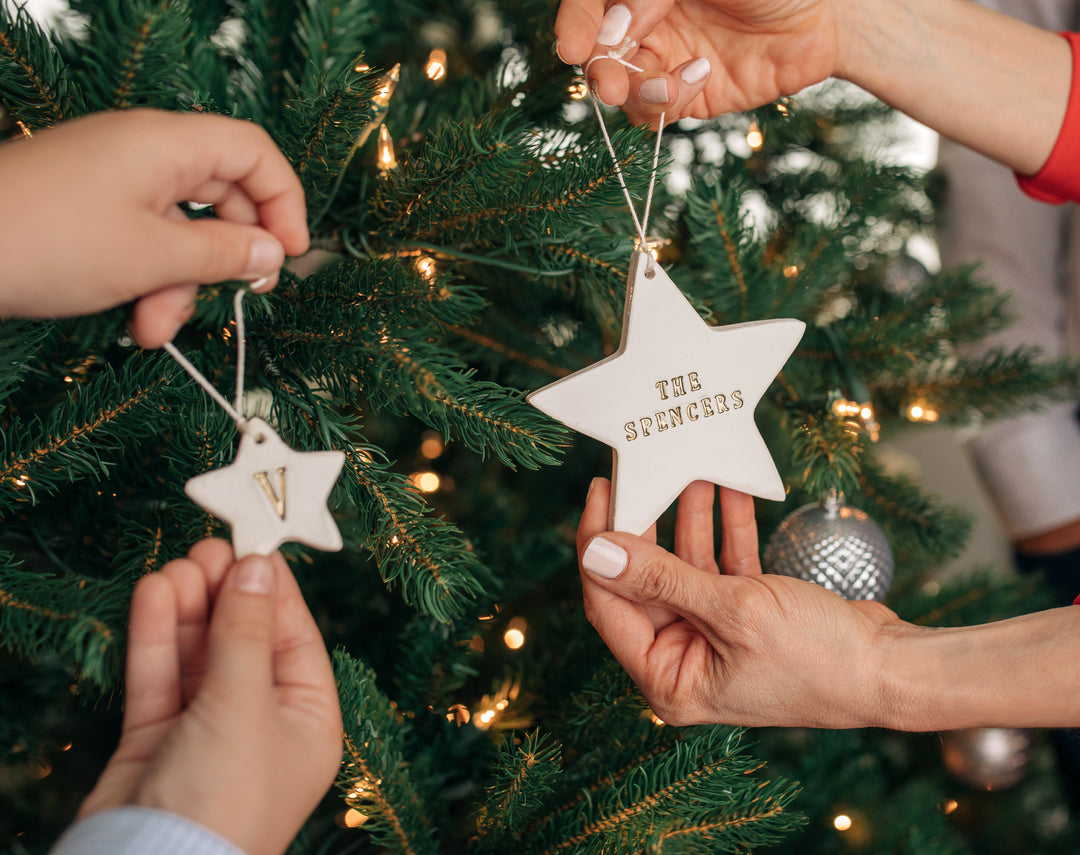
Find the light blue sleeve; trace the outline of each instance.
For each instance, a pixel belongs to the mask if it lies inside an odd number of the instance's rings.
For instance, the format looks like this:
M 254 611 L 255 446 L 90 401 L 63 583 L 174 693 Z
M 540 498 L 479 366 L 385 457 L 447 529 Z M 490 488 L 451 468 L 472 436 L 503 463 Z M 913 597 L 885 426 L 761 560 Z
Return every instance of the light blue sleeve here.
M 50 851 L 49 855 L 246 855 L 243 851 L 217 834 L 191 820 L 165 811 L 139 807 L 120 807 L 98 813 L 79 821 L 66 830 L 57 843 Z

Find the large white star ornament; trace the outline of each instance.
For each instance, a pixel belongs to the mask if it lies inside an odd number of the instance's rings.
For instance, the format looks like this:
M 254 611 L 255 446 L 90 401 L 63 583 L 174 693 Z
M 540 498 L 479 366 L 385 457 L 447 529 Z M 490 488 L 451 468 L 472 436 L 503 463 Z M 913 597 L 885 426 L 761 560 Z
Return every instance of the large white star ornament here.
M 228 466 L 192 478 L 185 485 L 185 493 L 203 508 L 228 523 L 231 527 L 233 548 L 237 559 L 250 554 L 269 555 L 283 543 L 295 541 L 326 551 L 339 551 L 343 545 L 339 530 L 327 507 L 327 499 L 344 464 L 344 454 L 339 451 L 299 452 L 285 444 L 267 423 L 257 418 L 249 418 L 246 423 L 234 462 Z
M 806 324 L 796 319 L 769 320 L 714 327 L 705 322 L 668 276 L 647 254 L 635 251 L 630 264 L 621 345 L 611 356 L 528 395 L 532 405 L 580 432 L 611 446 L 615 453 L 611 529 L 643 535 L 690 482 L 701 479 L 767 499 L 784 500 L 784 485 L 754 421 L 754 408 L 800 340 Z

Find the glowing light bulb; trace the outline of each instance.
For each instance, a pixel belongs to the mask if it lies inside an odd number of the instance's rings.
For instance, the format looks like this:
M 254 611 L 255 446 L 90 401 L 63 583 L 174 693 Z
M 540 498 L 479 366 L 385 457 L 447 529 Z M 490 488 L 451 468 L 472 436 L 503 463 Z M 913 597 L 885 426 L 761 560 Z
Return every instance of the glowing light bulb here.
M 381 80 L 379 86 L 373 99 L 373 103 L 380 108 L 387 108 L 391 98 L 395 90 L 400 78 L 400 63 L 397 63 Z
M 782 272 L 784 277 L 788 279 L 795 278 L 799 273 L 799 267 L 793 263 L 789 265 L 785 265 Z
M 907 416 L 909 420 L 918 422 L 929 423 L 936 422 L 939 418 L 939 413 L 924 399 L 919 398 L 908 407 Z
M 420 256 L 417 260 L 415 265 L 418 271 L 426 280 L 430 281 L 435 278 L 437 271 L 437 266 L 435 260 L 428 256 Z
M 859 403 L 846 399 L 838 398 L 832 402 L 830 409 L 833 416 L 837 418 L 850 418 L 858 415 L 860 408 Z
M 841 813 L 835 817 L 833 822 L 835 829 L 842 832 L 849 830 L 852 826 L 852 821 L 850 817 Z
M 354 72 L 359 73 L 364 73 L 370 71 L 371 67 L 367 63 L 363 61 L 359 61 L 354 67 Z
M 568 92 L 571 98 L 575 100 L 582 100 L 586 98 L 588 94 L 588 85 L 584 78 L 578 76 L 568 87 Z
M 746 138 L 747 143 L 753 151 L 758 151 L 763 147 L 764 141 L 763 134 L 755 120 L 751 125 L 747 133 Z
M 410 480 L 421 492 L 428 493 L 436 492 L 439 488 L 441 481 L 440 477 L 437 473 L 430 471 L 413 473 L 410 477 Z
M 426 433 L 422 441 L 420 447 L 420 454 L 425 458 L 429 460 L 433 460 L 441 456 L 444 450 L 444 443 L 442 437 L 434 433 Z
M 504 634 L 504 642 L 509 649 L 514 650 L 520 649 L 524 645 L 525 637 L 522 631 L 515 629 L 508 629 Z
M 393 141 L 388 130 L 385 125 L 380 125 L 378 144 L 378 168 L 384 173 L 397 167 L 398 163 L 395 155 Z
M 508 623 L 506 631 L 504 633 L 503 640 L 505 644 L 509 649 L 514 650 L 520 649 L 525 643 L 525 633 L 527 626 L 525 619 L 520 617 L 515 617 Z
M 429 79 L 433 81 L 439 81 L 445 78 L 447 71 L 447 56 L 445 51 L 440 48 L 435 48 L 430 53 L 425 68 L 425 72 Z

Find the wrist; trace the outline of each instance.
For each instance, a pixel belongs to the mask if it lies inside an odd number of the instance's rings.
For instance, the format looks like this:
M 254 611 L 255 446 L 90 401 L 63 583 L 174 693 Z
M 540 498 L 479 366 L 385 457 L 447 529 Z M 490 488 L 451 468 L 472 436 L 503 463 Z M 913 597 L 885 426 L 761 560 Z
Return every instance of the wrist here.
M 1080 610 L 1073 606 L 976 626 L 941 628 L 913 628 L 883 643 L 879 674 L 880 726 L 903 731 L 943 730 L 976 727 L 1075 727 L 1080 721 L 1080 678 L 1074 665 L 1080 654 Z

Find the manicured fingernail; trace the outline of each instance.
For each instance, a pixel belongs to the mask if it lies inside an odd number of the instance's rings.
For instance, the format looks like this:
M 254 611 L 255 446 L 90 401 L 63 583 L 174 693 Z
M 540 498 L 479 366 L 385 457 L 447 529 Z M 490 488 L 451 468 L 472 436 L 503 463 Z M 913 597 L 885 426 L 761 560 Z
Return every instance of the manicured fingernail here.
M 250 283 L 250 289 L 254 292 L 259 292 L 270 287 L 276 280 L 274 276 L 265 276 L 252 280 Z
M 607 579 L 613 579 L 620 575 L 626 568 L 628 561 L 628 555 L 626 551 L 614 543 L 601 537 L 596 537 L 590 542 L 582 556 L 581 561 L 583 567 L 589 572 L 597 576 Z
M 639 87 L 639 95 L 642 100 L 648 103 L 659 104 L 666 103 L 669 99 L 667 80 L 662 77 L 655 77 L 647 80 Z
M 600 479 L 598 477 L 594 477 L 591 481 L 588 489 L 586 499 L 586 504 Z
M 235 571 L 233 579 L 235 588 L 244 592 L 256 594 L 268 594 L 272 588 L 274 568 L 269 559 L 263 556 L 253 555 L 243 559 Z
M 597 40 L 600 45 L 613 46 L 620 44 L 625 37 L 631 24 L 632 18 L 630 10 L 621 3 L 611 7 L 604 16 Z
M 680 76 L 684 82 L 690 85 L 696 84 L 702 80 L 709 74 L 711 67 L 707 58 L 703 57 L 699 57 L 686 66 L 682 71 Z
M 554 41 L 554 51 L 557 57 L 566 65 L 566 60 L 562 56 L 559 49 L 559 41 L 557 37 Z
M 265 278 L 269 274 L 275 273 L 282 263 L 283 253 L 281 246 L 274 240 L 267 238 L 258 238 L 252 242 L 246 269 L 246 274 L 249 279 Z

